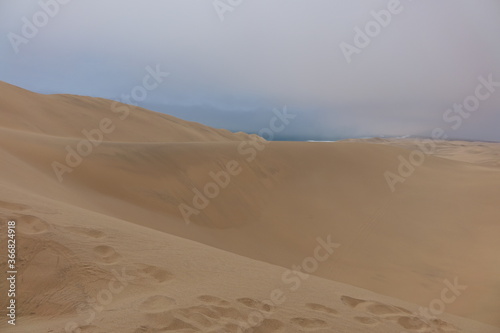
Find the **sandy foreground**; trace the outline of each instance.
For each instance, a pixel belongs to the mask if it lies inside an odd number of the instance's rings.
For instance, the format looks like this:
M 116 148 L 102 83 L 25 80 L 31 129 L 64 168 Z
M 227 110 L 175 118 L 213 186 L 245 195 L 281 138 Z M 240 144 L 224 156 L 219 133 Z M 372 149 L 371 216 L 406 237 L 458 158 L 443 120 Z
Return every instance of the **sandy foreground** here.
M 171 332 L 357 332 L 390 333 L 415 332 L 449 332 L 492 333 L 500 331 L 500 144 L 475 142 L 439 141 L 430 149 L 422 149 L 422 140 L 371 139 L 336 142 L 265 142 L 254 135 L 232 133 L 104 99 L 66 95 L 40 95 L 0 82 L 0 272 L 1 332 L 118 332 L 122 333 Z M 8 221 L 15 221 L 16 258 L 15 297 L 7 297 L 10 284 L 7 260 Z M 9 301 L 15 299 L 15 326 L 8 323 Z

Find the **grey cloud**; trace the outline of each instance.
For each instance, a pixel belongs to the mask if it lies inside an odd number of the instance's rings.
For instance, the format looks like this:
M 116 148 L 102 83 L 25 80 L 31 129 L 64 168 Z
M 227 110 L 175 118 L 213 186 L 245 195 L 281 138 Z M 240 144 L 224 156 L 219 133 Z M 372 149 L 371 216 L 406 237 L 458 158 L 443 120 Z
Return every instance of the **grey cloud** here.
M 166 83 L 148 97 L 147 103 L 160 111 L 175 109 L 177 115 L 236 130 L 258 131 L 262 110 L 289 105 L 300 111 L 302 121 L 288 130 L 287 137 L 318 139 L 378 135 L 422 135 L 437 126 L 443 126 L 442 114 L 454 103 L 458 103 L 474 91 L 478 76 L 492 73 L 500 81 L 500 3 L 494 0 L 468 1 L 464 0 L 422 1 L 400 0 L 404 9 L 348 65 L 339 47 L 341 41 L 353 43 L 354 26 L 362 27 L 372 18 L 370 12 L 386 8 L 389 1 L 364 0 L 352 2 L 324 0 L 245 0 L 221 22 L 210 1 L 173 0 L 169 1 L 87 0 L 69 2 L 27 45 L 21 45 L 19 54 L 14 53 L 6 36 L 10 32 L 20 33 L 22 15 L 29 17 L 39 9 L 38 1 L 0 2 L 0 48 L 2 80 L 36 91 L 51 93 L 69 93 L 115 98 L 141 81 L 145 66 L 159 64 L 171 74 Z M 453 134 L 459 137 L 500 141 L 500 134 L 492 124 L 499 121 L 500 90 Z M 199 113 L 200 105 L 208 105 L 206 113 Z M 226 117 L 229 109 L 233 116 Z

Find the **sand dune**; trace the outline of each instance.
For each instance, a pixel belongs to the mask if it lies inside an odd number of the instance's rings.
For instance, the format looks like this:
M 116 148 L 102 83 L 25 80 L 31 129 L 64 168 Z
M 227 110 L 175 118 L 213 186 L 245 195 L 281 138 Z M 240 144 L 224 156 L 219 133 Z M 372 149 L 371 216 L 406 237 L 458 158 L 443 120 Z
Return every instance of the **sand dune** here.
M 500 146 L 498 143 L 486 142 L 472 142 L 456 140 L 452 141 L 438 140 L 433 140 L 436 144 L 430 147 L 429 154 L 440 157 L 477 164 L 489 166 L 495 166 L 500 167 Z M 390 145 L 400 147 L 411 150 L 419 149 L 419 145 L 432 140 L 427 139 L 411 138 L 413 139 L 405 138 L 392 139 L 390 138 L 374 138 L 372 139 L 355 139 L 343 140 L 346 142 L 359 142 Z
M 130 112 L 122 121 L 111 100 L 65 95 L 40 95 L 0 82 L 0 213 L 3 220 L 16 219 L 19 233 L 19 326 L 7 328 L 13 332 L 64 332 L 64 326 L 74 322 L 84 332 L 250 332 L 249 319 L 259 315 L 254 332 L 500 332 L 498 237 L 500 230 L 498 144 L 440 142 L 433 156 L 429 155 L 392 191 L 385 178 L 386 171 L 397 173 L 402 158 L 408 160 L 417 142 L 348 142 L 326 143 L 266 142 L 253 135 L 218 130 L 132 106 L 114 105 Z M 107 117 L 115 128 L 96 138 L 80 162 L 69 152 L 85 149 L 86 131 L 111 128 L 100 124 Z M 423 315 L 420 308 L 445 303 L 444 313 L 433 319 Z M 122 270 L 134 278 L 118 293 L 119 286 L 110 284 Z M 311 268 L 318 244 L 335 243 L 320 251 L 328 257 Z M 276 288 L 284 292 L 286 300 L 279 304 L 268 302 Z M 465 287 L 452 294 L 445 292 L 450 283 Z M 289 271 L 293 267 L 311 271 L 311 277 Z M 113 295 L 103 306 L 94 298 Z M 55 171 L 54 164 L 67 167 L 63 173 Z M 443 295 L 454 300 L 439 303 Z M 200 197 L 209 183 L 209 193 Z M 211 199 L 210 190 L 218 192 Z
M 285 268 L 254 260 L 111 217 L 45 198 L 2 187 L 0 198 L 8 197 L 11 202 L 3 201 L 0 207 L 0 217 L 18 220 L 20 228 L 18 233 L 20 259 L 18 321 L 17 326 L 0 326 L 7 332 L 62 332 L 76 328 L 83 332 L 253 332 L 274 332 L 463 332 L 498 332 L 497 328 L 448 314 L 432 319 L 420 316 L 417 305 L 338 282 L 314 276 L 302 280 L 298 286 L 283 278 Z
M 157 113 L 138 107 L 100 98 L 85 97 L 72 95 L 40 95 L 0 81 L 0 88 L 2 96 L 9 97 L 0 99 L 0 123 L 2 128 L 14 129 L 26 132 L 69 138 L 84 138 L 83 130 L 91 131 L 100 127 L 101 121 L 108 118 L 112 125 L 119 128 L 106 134 L 104 140 L 118 142 L 171 142 L 222 141 L 248 139 L 249 135 L 240 132 L 235 134 L 223 129 L 216 129 L 197 123 L 185 121 L 165 114 Z

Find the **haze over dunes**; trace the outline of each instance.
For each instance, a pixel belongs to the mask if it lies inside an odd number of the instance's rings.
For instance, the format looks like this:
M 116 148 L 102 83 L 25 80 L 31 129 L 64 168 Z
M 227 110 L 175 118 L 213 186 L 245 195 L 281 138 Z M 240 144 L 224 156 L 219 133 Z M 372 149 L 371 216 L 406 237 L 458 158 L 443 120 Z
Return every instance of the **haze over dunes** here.
M 363 140 L 348 142 L 268 142 L 254 135 L 229 132 L 104 99 L 69 95 L 41 95 L 0 82 L 0 219 L 17 221 L 18 267 L 17 326 L 0 323 L 6 332 L 63 332 L 70 327 L 86 332 L 361 332 L 390 333 L 411 332 L 500 332 L 500 268 L 499 143 L 436 142 L 436 148 L 392 191 L 385 176 L 387 171 L 397 174 L 402 158 L 408 161 L 419 140 Z M 435 318 L 424 315 L 437 305 L 445 307 Z M 1 251 L 1 270 L 7 272 L 5 251 Z M 86 153 L 78 159 L 78 149 Z M 7 226 L 2 222 L 2 236 Z
M 5 95 L 11 98 L 0 100 L 2 111 L 0 119 L 3 128 L 38 134 L 43 134 L 56 137 L 82 139 L 82 129 L 99 128 L 99 124 L 103 117 L 112 118 L 116 121 L 127 120 L 120 123 L 120 130 L 106 135 L 106 141 L 117 142 L 176 142 L 221 141 L 241 140 L 249 135 L 242 133 L 235 134 L 223 129 L 216 130 L 198 123 L 189 122 L 164 114 L 151 111 L 130 105 L 126 106 L 121 103 L 100 98 L 85 97 L 73 95 L 47 95 L 37 94 L 8 84 L 0 81 L 0 88 Z

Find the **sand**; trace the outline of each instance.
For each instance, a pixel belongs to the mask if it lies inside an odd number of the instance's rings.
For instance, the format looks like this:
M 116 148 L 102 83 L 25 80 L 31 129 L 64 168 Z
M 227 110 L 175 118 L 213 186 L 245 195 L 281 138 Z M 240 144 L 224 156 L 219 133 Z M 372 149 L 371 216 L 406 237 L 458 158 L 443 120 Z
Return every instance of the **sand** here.
M 417 153 L 419 140 L 355 140 L 344 142 L 266 142 L 256 136 L 222 130 L 98 98 L 64 95 L 40 95 L 0 82 L 0 209 L 2 244 L 6 244 L 7 220 L 16 220 L 17 261 L 16 326 L 9 325 L 2 311 L 1 332 L 193 332 L 457 332 L 486 333 L 500 332 L 500 260 L 499 157 L 500 145 L 491 143 L 440 141 L 428 155 Z M 67 160 L 68 151 L 80 149 L 88 154 L 79 160 L 73 155 Z M 404 180 L 390 186 L 386 178 L 388 171 Z M 0 271 L 6 272 L 6 246 L 2 246 Z M 414 164 L 398 171 L 402 160 L 413 160 Z M 2 284 L 2 309 L 7 306 L 6 289 Z M 84 130 L 95 142 L 86 145 Z

